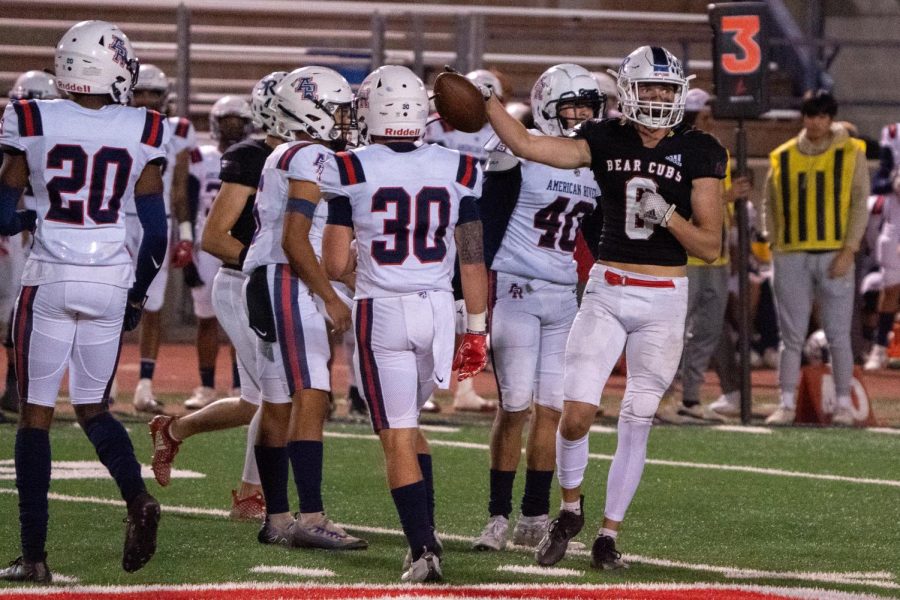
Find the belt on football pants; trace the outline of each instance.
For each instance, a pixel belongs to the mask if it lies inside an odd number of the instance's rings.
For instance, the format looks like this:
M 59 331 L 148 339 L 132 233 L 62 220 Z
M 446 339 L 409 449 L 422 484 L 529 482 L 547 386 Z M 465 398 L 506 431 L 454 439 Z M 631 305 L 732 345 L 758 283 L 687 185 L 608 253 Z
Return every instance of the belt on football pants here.
M 648 280 L 626 276 L 606 269 L 605 274 L 605 280 L 611 285 L 636 286 L 654 288 L 674 288 L 676 284 L 671 280 Z

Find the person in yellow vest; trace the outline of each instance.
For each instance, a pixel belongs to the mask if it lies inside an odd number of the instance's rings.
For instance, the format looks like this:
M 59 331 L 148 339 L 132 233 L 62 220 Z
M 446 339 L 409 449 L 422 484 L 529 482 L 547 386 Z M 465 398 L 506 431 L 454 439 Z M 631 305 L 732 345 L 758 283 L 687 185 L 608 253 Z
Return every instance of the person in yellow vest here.
M 733 344 L 729 343 L 720 349 L 729 294 L 730 265 L 727 236 L 730 227 L 734 201 L 738 198 L 747 198 L 751 190 L 750 179 L 746 176 L 731 177 L 730 168 L 723 182 L 723 199 L 725 206 L 722 230 L 722 252 L 718 259 L 711 264 L 692 256 L 688 256 L 687 275 L 689 283 L 687 316 L 680 372 L 682 387 L 682 400 L 673 407 L 662 409 L 656 414 L 661 420 L 675 422 L 696 422 L 701 419 L 710 418 L 719 420 L 723 417 L 732 417 L 740 413 L 739 396 L 739 370 L 735 364 Z M 700 88 L 691 88 L 686 95 L 684 122 L 696 129 L 709 132 L 713 124 L 709 93 Z M 717 372 L 723 395 L 704 410 L 700 400 L 700 392 L 712 355 L 717 357 Z
M 795 395 L 800 376 L 801 354 L 814 301 L 820 306 L 820 315 L 830 347 L 837 404 L 832 422 L 838 425 L 852 425 L 851 389 L 853 362 L 850 336 L 854 299 L 854 257 L 866 227 L 867 217 L 866 199 L 869 192 L 869 178 L 865 157 L 865 142 L 852 137 L 845 124 L 834 122 L 839 104 L 829 92 L 820 91 L 808 95 L 801 106 L 803 128 L 798 136 L 781 145 L 771 153 L 763 213 L 766 230 L 773 250 L 774 274 L 773 282 L 779 326 L 782 338 L 779 371 L 780 405 L 766 420 L 766 424 L 790 424 L 795 419 Z

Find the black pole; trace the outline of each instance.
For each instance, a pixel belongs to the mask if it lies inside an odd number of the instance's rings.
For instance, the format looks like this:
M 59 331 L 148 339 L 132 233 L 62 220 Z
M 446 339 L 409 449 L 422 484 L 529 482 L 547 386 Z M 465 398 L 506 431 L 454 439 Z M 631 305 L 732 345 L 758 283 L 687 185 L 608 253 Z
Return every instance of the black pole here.
M 751 411 L 750 342 L 751 328 L 750 319 L 749 276 L 750 228 L 747 204 L 747 197 L 735 198 L 738 235 L 738 246 L 737 250 L 739 293 L 739 334 L 738 338 L 740 361 L 741 385 L 740 391 L 741 403 L 741 421 L 745 426 L 751 422 Z M 737 176 L 744 176 L 747 172 L 747 150 L 746 131 L 743 125 L 743 119 L 738 119 L 738 126 L 736 132 L 736 142 Z

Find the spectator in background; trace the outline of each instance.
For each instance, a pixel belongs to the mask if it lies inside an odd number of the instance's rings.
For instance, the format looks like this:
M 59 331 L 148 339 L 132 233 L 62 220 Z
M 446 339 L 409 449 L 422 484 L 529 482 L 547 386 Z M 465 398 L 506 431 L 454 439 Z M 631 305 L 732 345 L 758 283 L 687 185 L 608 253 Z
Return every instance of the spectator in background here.
M 722 253 L 718 259 L 709 264 L 693 256 L 688 256 L 687 273 L 689 285 L 684 347 L 680 370 L 682 385 L 682 399 L 671 415 L 671 409 L 660 411 L 662 420 L 689 421 L 710 416 L 714 418 L 739 414 L 739 369 L 735 363 L 733 342 L 727 337 L 721 346 L 725 313 L 729 296 L 730 258 L 727 240 L 735 199 L 747 198 L 751 190 L 750 180 L 745 174 L 732 179 L 729 173 L 723 181 L 725 210 L 723 210 L 722 239 Z M 684 123 L 698 130 L 709 132 L 713 119 L 709 105 L 710 95 L 702 89 L 695 88 L 688 91 L 685 102 Z M 714 354 L 723 394 L 705 413 L 701 405 L 700 390 L 711 358 Z
M 850 335 L 854 298 L 854 257 L 866 226 L 866 201 L 869 185 L 864 143 L 852 137 L 843 124 L 833 122 L 839 106 L 830 93 L 820 91 L 809 95 L 801 105 L 803 128 L 799 135 L 772 151 L 766 185 L 766 197 L 762 215 L 773 248 L 775 300 L 782 340 L 779 371 L 780 405 L 765 421 L 769 424 L 790 424 L 795 418 L 795 396 L 800 373 L 801 353 L 814 301 L 819 304 L 822 323 L 830 346 L 837 401 L 832 423 L 852 426 L 851 386 L 853 363 Z

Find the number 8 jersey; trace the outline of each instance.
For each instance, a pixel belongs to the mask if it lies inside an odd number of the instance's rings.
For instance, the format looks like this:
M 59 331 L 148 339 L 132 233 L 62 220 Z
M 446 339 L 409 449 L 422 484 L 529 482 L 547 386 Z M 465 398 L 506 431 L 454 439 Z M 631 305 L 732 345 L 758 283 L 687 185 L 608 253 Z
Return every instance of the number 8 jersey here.
M 393 143 L 389 145 L 377 144 L 337 154 L 326 163 L 321 184 L 326 197 L 330 197 L 328 223 L 354 227 L 358 249 L 356 299 L 397 296 L 428 290 L 452 291 L 451 281 L 456 255 L 454 232 L 456 225 L 479 219 L 477 204 L 482 185 L 481 168 L 471 156 L 431 144 Z
M 692 214 L 691 197 L 693 180 L 703 178 L 724 179 L 728 162 L 725 150 L 713 136 L 683 124 L 675 127 L 653 148 L 644 147 L 635 125 L 615 119 L 586 121 L 578 126 L 571 136 L 584 139 L 589 145 L 592 160 L 591 168 L 602 192 L 603 229 L 600 238 L 598 259 L 624 263 L 672 266 L 686 265 L 687 257 L 684 248 L 667 229 L 644 222 L 639 216 L 639 205 L 642 194 L 648 191 L 659 193 L 669 204 L 674 204 L 679 215 L 689 220 Z
M 22 284 L 35 285 L 63 281 L 92 281 L 130 288 L 133 278 L 132 259 L 126 247 L 125 208 L 133 209 L 135 184 L 149 161 L 165 157 L 165 146 L 170 134 L 164 118 L 154 111 L 110 104 L 97 110 L 84 108 L 69 100 L 29 100 L 10 103 L 5 109 L 0 144 L 26 155 L 38 218 L 32 250 L 25 268 Z

